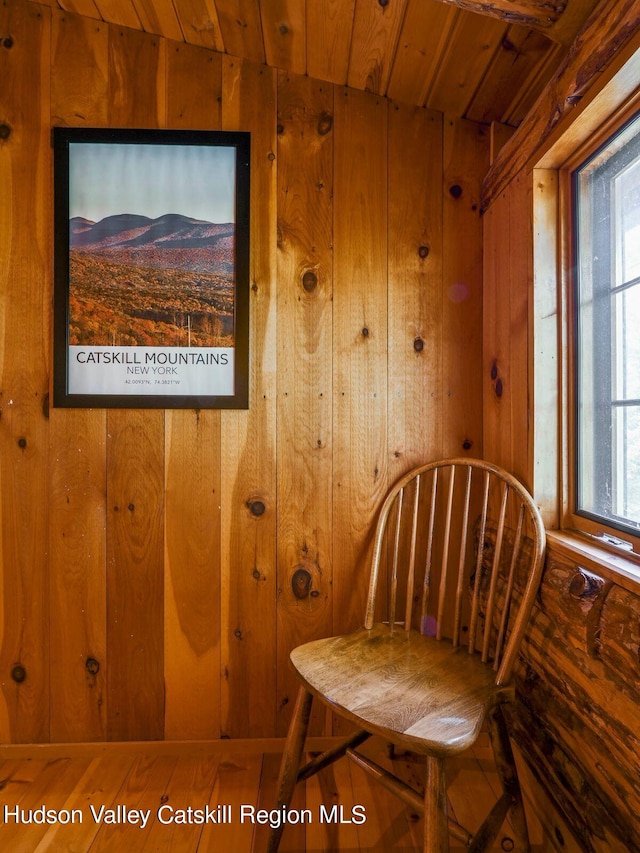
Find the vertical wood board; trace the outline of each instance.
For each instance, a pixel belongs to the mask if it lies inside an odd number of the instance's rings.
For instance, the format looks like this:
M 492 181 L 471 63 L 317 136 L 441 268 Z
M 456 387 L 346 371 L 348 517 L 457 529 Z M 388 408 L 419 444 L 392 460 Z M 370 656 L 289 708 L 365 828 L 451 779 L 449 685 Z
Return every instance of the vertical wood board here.
M 392 103 L 389 112 L 389 193 L 388 210 L 389 291 L 388 300 L 389 332 L 388 356 L 389 406 L 389 479 L 392 483 L 411 467 L 440 456 L 442 443 L 442 338 L 443 301 L 442 288 L 443 241 L 442 228 L 443 128 L 441 114 Z
M 106 645 L 106 412 L 98 410 L 52 409 L 50 413 L 50 450 L 52 465 L 50 484 L 51 521 L 50 530 L 51 553 L 50 580 L 51 626 L 51 739 L 55 741 L 94 741 L 106 738 L 107 695 L 105 679 L 107 670 Z M 108 26 L 56 11 L 53 17 L 51 86 L 53 122 L 71 126 L 82 124 L 102 125 L 107 123 Z
M 217 738 L 220 734 L 220 524 L 221 492 L 220 469 L 220 412 L 213 410 L 168 410 L 165 414 L 165 558 L 164 616 L 165 713 L 164 736 L 168 739 L 198 739 Z M 171 43 L 167 51 L 167 124 L 171 127 L 218 129 L 221 121 L 222 69 L 221 57 L 208 51 L 179 43 Z
M 130 409 L 109 411 L 107 419 L 107 538 L 108 694 L 108 739 L 161 739 L 164 731 L 164 613 L 164 412 Z M 109 122 L 115 126 L 155 127 L 163 120 L 166 107 L 164 51 L 156 38 L 130 30 L 110 26 L 109 77 Z
M 270 735 L 275 729 L 276 683 L 276 350 L 276 109 L 276 76 L 271 69 L 226 57 L 223 62 L 222 127 L 252 131 L 250 314 L 250 406 L 248 411 L 226 411 L 222 413 L 222 481 L 225 485 L 222 507 L 222 598 L 223 734 L 233 737 Z
M 489 135 L 485 127 L 467 121 L 445 116 L 444 126 L 443 223 L 443 372 L 444 394 L 443 426 L 444 432 L 443 456 L 466 454 L 483 458 L 482 401 L 483 280 L 482 263 L 483 254 L 480 203 L 481 181 L 488 165 Z
M 332 262 L 333 112 L 333 87 L 305 78 L 280 74 L 278 94 L 278 362 L 277 366 L 278 390 L 277 428 L 278 444 L 278 734 L 285 735 L 298 684 L 287 662 L 290 650 L 303 642 L 332 634 L 332 555 L 331 551 L 332 489 L 332 386 L 331 382 L 333 269 Z
M 334 443 L 333 551 L 334 555 L 334 629 L 338 634 L 358 626 L 363 619 L 368 573 L 367 557 L 375 514 L 388 488 L 387 401 L 387 355 L 388 333 L 387 298 L 387 102 L 375 96 L 346 89 L 337 89 L 335 95 L 334 186 L 334 327 L 333 335 Z
M 50 209 L 50 141 L 49 137 L 51 12 L 43 7 L 16 3 L 0 5 L 0 30 L 13 39 L 0 45 L 0 113 L 9 133 L 0 144 L 0 192 L 4 205 L 0 228 L 0 455 L 3 463 L 0 472 L 0 585 L 3 593 L 0 620 L 0 738 L 7 741 L 42 741 L 48 739 L 49 647 L 48 533 L 49 509 L 46 497 L 49 472 L 48 383 L 50 334 L 48 321 L 51 296 L 51 239 L 47 213 Z

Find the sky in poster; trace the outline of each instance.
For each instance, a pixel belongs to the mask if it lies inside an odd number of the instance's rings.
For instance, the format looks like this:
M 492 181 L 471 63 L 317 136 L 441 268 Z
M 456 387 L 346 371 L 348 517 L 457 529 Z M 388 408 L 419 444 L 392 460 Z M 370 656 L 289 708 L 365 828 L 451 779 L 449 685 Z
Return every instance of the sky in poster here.
M 69 143 L 69 202 L 70 218 L 78 216 L 97 222 L 108 216 L 123 214 L 143 215 L 153 219 L 166 214 L 178 214 L 215 223 L 235 222 L 235 148 L 230 146 L 166 145 L 92 143 Z

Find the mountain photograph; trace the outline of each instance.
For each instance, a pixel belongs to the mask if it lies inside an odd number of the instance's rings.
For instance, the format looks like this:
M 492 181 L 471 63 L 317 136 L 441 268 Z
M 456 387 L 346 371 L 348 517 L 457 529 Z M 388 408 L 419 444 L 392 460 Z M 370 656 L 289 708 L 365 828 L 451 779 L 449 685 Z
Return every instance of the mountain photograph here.
M 234 285 L 235 223 L 215 223 L 171 213 L 154 218 L 124 213 L 107 216 L 95 222 L 80 215 L 69 219 L 69 344 L 84 346 L 131 346 L 230 347 L 234 345 Z

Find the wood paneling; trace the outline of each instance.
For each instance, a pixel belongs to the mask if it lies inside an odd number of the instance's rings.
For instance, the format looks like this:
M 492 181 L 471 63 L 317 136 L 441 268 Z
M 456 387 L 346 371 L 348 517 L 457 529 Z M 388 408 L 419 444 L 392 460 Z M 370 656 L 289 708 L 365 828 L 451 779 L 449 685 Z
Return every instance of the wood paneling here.
M 388 488 L 387 419 L 387 337 L 388 333 L 387 236 L 387 101 L 375 96 L 344 88 L 336 90 L 335 100 L 334 183 L 334 349 L 333 372 L 334 408 L 333 437 L 334 455 L 333 478 L 334 584 L 334 629 L 339 633 L 355 628 L 363 618 L 365 601 L 362 580 L 372 531 L 370 522 Z
M 569 4 L 529 3 L 528 8 L 539 7 L 535 15 L 520 17 L 511 0 L 500 2 L 461 0 L 452 5 L 434 0 L 237 0 L 46 0 L 48 6 L 211 49 L 260 64 L 266 62 L 270 67 L 400 99 L 412 105 L 441 109 L 472 120 L 518 123 L 525 117 L 521 105 L 532 105 L 567 53 L 568 46 L 598 0 L 571 0 Z M 550 27 L 550 17 L 559 19 Z
M 443 374 L 443 232 L 442 213 L 443 191 L 443 114 L 393 103 L 389 111 L 389 220 L 388 377 L 389 381 L 388 426 L 389 482 L 393 482 L 408 469 L 426 459 L 438 458 L 443 450 L 443 422 L 429 417 L 432 409 L 442 404 Z
M 366 556 L 374 514 L 390 483 L 415 462 L 439 454 L 446 430 L 459 437 L 481 423 L 480 395 L 467 388 L 470 365 L 480 363 L 476 293 L 469 304 L 446 308 L 451 276 L 464 274 L 456 234 L 460 230 L 469 264 L 481 254 L 476 202 L 488 154 L 479 126 L 464 121 L 446 126 L 442 114 L 393 104 L 378 96 L 216 54 L 209 50 L 17 0 L 8 0 L 0 8 L 12 46 L 0 45 L 3 75 L 2 116 L 12 133 L 0 143 L 0 178 L 10 214 L 0 220 L 2 388 L 0 430 L 0 523 L 2 531 L 0 651 L 0 737 L 6 741 L 81 740 L 269 736 L 285 731 L 290 711 L 289 649 L 303 640 L 355 626 L 362 618 L 367 582 Z M 243 411 L 52 410 L 47 414 L 52 245 L 50 128 L 52 124 L 241 129 L 252 133 L 251 304 L 250 409 Z M 451 182 L 464 186 L 460 205 L 448 194 Z M 463 393 L 452 405 L 444 387 Z
M 226 58 L 223 63 L 223 128 L 251 130 L 251 200 L 250 339 L 251 343 L 250 410 L 222 412 L 222 664 L 224 669 L 222 731 L 227 736 L 269 735 L 274 731 L 276 715 L 276 482 L 276 329 L 277 325 L 276 232 L 276 74 L 269 68 Z
M 604 554 L 593 547 L 581 547 L 569 530 L 562 536 L 549 535 L 550 547 L 538 603 L 523 647 L 518 682 L 519 702 L 513 720 L 516 738 L 527 766 L 526 776 L 532 804 L 546 828 L 546 849 L 606 853 L 639 848 L 637 756 L 640 733 L 638 714 L 640 591 L 636 577 L 602 566 Z M 631 89 L 632 69 L 626 68 L 622 81 L 612 82 L 616 95 L 606 94 L 612 74 L 610 49 L 613 40 L 622 46 L 630 37 L 630 6 L 626 3 L 615 33 L 611 3 L 601 3 L 602 29 L 596 37 L 595 18 L 572 50 L 570 61 L 528 118 L 521 128 L 502 149 L 485 185 L 485 199 L 492 199 L 484 215 L 484 346 L 483 365 L 485 457 L 506 466 L 534 489 L 551 526 L 557 526 L 563 495 L 559 481 L 568 452 L 559 435 L 563 429 L 562 380 L 557 374 L 567 328 L 557 322 L 563 299 L 564 274 L 558 270 L 567 248 L 561 247 L 558 201 L 559 174 L 550 168 L 531 170 L 535 150 L 541 158 L 556 134 L 556 122 L 568 123 L 566 94 L 592 85 L 595 79 L 585 71 L 603 62 L 602 100 L 596 86 L 586 96 L 598 105 L 596 117 L 605 118 L 604 100 L 613 110 Z M 578 108 L 562 159 L 566 158 L 583 122 Z
M 220 649 L 221 615 L 220 603 L 221 483 L 220 458 L 220 411 L 173 411 L 165 413 L 165 583 L 164 590 L 165 737 L 169 739 L 214 738 L 220 735 Z M 221 126 L 222 64 L 220 55 L 203 49 L 175 43 L 167 49 L 167 123 L 169 127 L 215 129 Z
M 277 420 L 278 452 L 278 661 L 286 661 L 289 650 L 304 641 L 331 634 L 333 625 L 332 568 L 332 375 L 328 367 L 332 361 L 333 253 L 332 249 L 334 132 L 333 86 L 281 73 L 278 91 L 278 358 L 277 369 L 278 397 Z M 278 666 L 278 734 L 286 734 L 290 712 L 297 690 L 297 681 L 288 667 Z
M 107 619 L 106 590 L 106 413 L 102 411 L 50 409 L 50 453 L 53 462 L 50 485 L 51 524 L 50 529 L 50 562 L 51 738 L 56 741 L 105 739 L 107 733 L 106 646 Z M 107 95 L 109 29 L 107 25 L 59 12 L 53 14 L 52 47 L 51 110 L 54 124 L 99 126 L 107 123 L 108 100 Z
M 482 407 L 481 363 L 475 356 L 482 347 L 483 290 L 480 203 L 479 187 L 489 152 L 489 140 L 486 127 L 445 115 L 444 127 L 443 224 L 444 251 L 443 256 L 443 456 L 469 455 L 483 457 L 483 427 L 474 414 Z
M 49 131 L 51 11 L 43 7 L 14 3 L 0 5 L 0 30 L 7 34 L 0 47 L 0 73 L 4 82 L 0 95 L 0 112 L 2 125 L 0 191 L 4 211 L 0 223 L 0 291 L 3 297 L 0 312 L 0 514 L 0 574 L 3 592 L 0 622 L 1 652 L 0 737 L 4 740 L 25 741 L 49 738 L 48 698 L 49 686 L 48 526 L 49 522 L 48 382 L 51 251 L 49 222 L 51 173 Z

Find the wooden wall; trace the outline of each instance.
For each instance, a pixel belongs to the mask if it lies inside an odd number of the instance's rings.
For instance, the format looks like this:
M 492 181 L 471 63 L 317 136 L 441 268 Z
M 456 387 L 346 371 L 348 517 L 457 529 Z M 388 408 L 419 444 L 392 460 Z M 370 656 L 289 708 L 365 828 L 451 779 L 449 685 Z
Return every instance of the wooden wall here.
M 560 536 L 551 538 L 541 592 L 523 648 L 518 677 L 518 704 L 513 719 L 532 805 L 538 813 L 546 834 L 546 849 L 574 853 L 612 853 L 640 848 L 640 787 L 638 780 L 638 753 L 640 741 L 640 583 L 606 568 L 594 553 L 579 553 Z M 484 279 L 483 410 L 485 458 L 510 468 L 532 488 L 535 480 L 537 499 L 548 505 L 550 480 L 557 495 L 558 483 L 554 468 L 559 438 L 556 380 L 559 354 L 555 350 L 558 299 L 539 307 L 546 294 L 534 290 L 534 250 L 554 277 L 557 233 L 557 171 L 532 168 L 545 151 L 543 134 L 552 131 L 551 114 L 557 121 L 570 102 L 566 92 L 579 87 L 583 94 L 613 78 L 607 65 L 635 31 L 638 47 L 638 7 L 624 7 L 636 20 L 621 22 L 614 3 L 605 3 L 600 27 L 595 20 L 572 52 L 572 66 L 566 66 L 552 84 L 546 101 L 540 102 L 523 135 L 514 135 L 512 152 L 517 148 L 521 166 L 516 169 L 511 156 L 503 163 L 502 179 L 486 183 L 496 190 L 484 215 Z M 551 387 L 545 389 L 543 404 L 535 396 L 534 362 L 545 359 Z M 551 199 L 539 219 L 536 197 Z M 546 506 L 547 519 L 557 528 L 559 516 Z M 592 55 L 596 47 L 600 50 L 597 75 Z M 537 472 L 541 461 L 547 464 L 546 478 Z M 534 437 L 534 411 L 544 406 L 535 419 L 538 432 Z M 545 446 L 550 454 L 546 461 L 539 458 Z M 562 128 L 565 133 L 572 125 L 571 116 Z M 628 86 L 637 87 L 637 73 Z M 526 134 L 535 141 L 527 148 Z
M 373 515 L 390 483 L 415 462 L 444 454 L 482 454 L 480 183 L 487 167 L 488 140 L 482 127 L 304 77 L 291 76 L 226 56 L 16 0 L 0 0 L 0 533 L 0 741 L 11 742 L 270 736 L 285 732 L 293 696 L 286 652 L 300 641 L 358 624 L 366 585 L 365 557 Z M 52 125 L 220 128 L 252 132 L 251 303 L 251 401 L 249 411 L 64 410 L 50 408 L 52 259 Z M 293 594 L 292 577 L 301 570 L 311 575 L 310 593 L 302 599 Z

